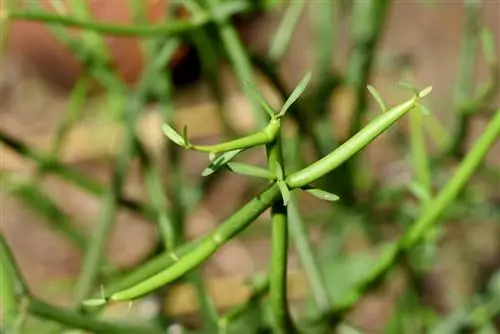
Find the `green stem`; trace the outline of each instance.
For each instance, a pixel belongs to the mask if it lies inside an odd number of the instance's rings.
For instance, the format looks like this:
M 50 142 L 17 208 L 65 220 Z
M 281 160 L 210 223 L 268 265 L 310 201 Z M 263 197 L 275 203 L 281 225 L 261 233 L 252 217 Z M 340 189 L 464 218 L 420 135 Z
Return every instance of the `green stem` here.
M 28 304 L 28 311 L 35 316 L 51 321 L 55 321 L 68 327 L 82 329 L 97 334 L 135 334 L 139 333 L 150 334 L 159 334 L 164 331 L 150 327 L 140 326 L 128 324 L 116 324 L 82 316 L 77 313 L 59 308 L 35 299 L 31 299 Z
M 288 218 L 286 206 L 284 204 L 284 199 L 280 197 L 273 202 L 271 209 L 272 241 L 271 248 L 270 289 L 270 300 L 275 329 L 276 333 L 291 333 L 295 331 L 288 311 L 287 294 L 287 269 L 288 247 Z M 274 173 L 277 163 L 280 169 L 284 165 L 282 151 L 280 134 L 278 137 L 271 143 L 267 146 L 268 162 L 269 172 Z
M 398 242 L 386 249 L 378 263 L 370 270 L 369 274 L 350 291 L 347 293 L 347 297 L 335 306 L 332 312 L 328 315 L 328 319 L 332 322 L 337 323 L 341 316 L 346 312 L 351 309 L 368 290 L 376 286 L 388 272 L 392 269 L 399 258 L 406 252 L 419 243 L 429 230 L 437 223 L 439 218 L 456 197 L 470 179 L 475 171 L 480 165 L 490 149 L 500 139 L 500 109 L 498 109 L 486 128 L 478 139 L 470 152 L 465 158 L 454 175 L 446 185 L 439 193 L 429 204 L 416 221 Z
M 246 228 L 249 224 L 267 209 L 280 196 L 280 190 L 277 184 L 273 183 L 257 196 L 250 201 L 224 222 L 221 226 L 204 238 L 188 253 L 166 269 L 133 286 L 110 295 L 109 298 L 112 301 L 118 301 L 135 299 L 147 294 L 156 289 L 177 279 L 187 272 L 192 270 L 204 261 L 220 248 L 223 244 Z
M 52 230 L 59 232 L 67 238 L 79 251 L 83 251 L 87 243 L 86 237 L 77 229 L 72 225 L 70 217 L 60 210 L 58 206 L 38 187 L 30 182 L 23 181 L 15 179 L 15 175 L 8 175 L 11 173 L 0 172 L 0 182 L 5 183 L 4 186 L 31 208 L 47 222 Z
M 144 37 L 163 36 L 177 36 L 203 26 L 213 21 L 213 17 L 207 13 L 199 14 L 194 20 L 172 20 L 168 23 L 153 25 L 129 25 L 131 24 L 116 25 L 76 18 L 77 17 L 63 16 L 58 14 L 54 14 L 40 10 L 31 10 L 29 11 L 13 11 L 9 13 L 8 17 L 13 20 L 36 21 L 41 21 L 47 23 L 57 24 L 61 26 L 76 27 L 111 35 L 122 36 L 140 36 Z M 218 6 L 217 10 L 225 16 L 229 16 L 247 11 L 250 7 L 241 0 L 237 5 L 226 5 Z
M 103 206 L 98 224 L 94 231 L 86 253 L 84 258 L 82 270 L 76 288 L 76 301 L 78 305 L 91 294 L 99 267 L 104 256 L 104 251 L 112 230 L 114 224 L 118 198 L 120 197 L 130 162 L 134 155 L 136 146 L 135 125 L 141 110 L 147 101 L 146 97 L 150 87 L 155 83 L 154 79 L 159 70 L 164 67 L 176 49 L 177 44 L 171 44 L 169 40 L 159 52 L 157 56 L 148 68 L 144 72 L 136 92 L 125 106 L 125 117 L 126 131 L 124 140 L 123 149 L 117 158 L 112 181 L 103 201 Z
M 287 9 L 283 18 L 274 36 L 269 52 L 269 59 L 275 64 L 279 63 L 285 54 L 289 45 L 295 30 L 295 28 L 299 20 L 305 6 L 306 1 L 302 0 L 296 0 L 289 3 Z
M 297 195 L 292 192 L 290 202 L 288 206 L 289 226 L 292 237 L 303 267 L 308 279 L 312 294 L 313 299 L 319 311 L 324 312 L 332 307 L 329 298 L 329 293 L 327 289 L 316 257 L 310 243 L 306 226 L 300 211 Z M 296 136 L 288 138 L 289 145 L 286 149 L 286 157 L 292 170 L 297 170 L 300 165 L 300 137 Z
M 293 189 L 305 186 L 330 172 L 342 164 L 370 143 L 394 123 L 415 107 L 415 103 L 418 101 L 418 97 L 414 97 L 379 116 L 330 154 L 305 168 L 288 176 L 286 180 L 289 187 Z
M 96 196 L 103 196 L 105 192 L 104 186 L 82 174 L 62 164 L 52 160 L 44 155 L 34 150 L 24 143 L 13 137 L 0 131 L 0 141 L 18 154 L 25 158 L 33 161 L 43 169 L 45 174 L 53 174 L 75 185 Z M 119 200 L 119 204 L 130 210 L 139 214 L 145 217 L 149 220 L 154 220 L 156 214 L 154 209 L 149 205 L 130 200 L 120 196 Z
M 240 149 L 244 149 L 256 146 L 267 144 L 273 141 L 277 135 L 280 127 L 280 120 L 271 120 L 267 126 L 263 130 L 253 134 L 240 138 L 227 142 L 214 145 L 201 146 L 197 145 L 188 146 L 187 149 L 191 149 L 203 152 L 214 153 L 221 153 Z
M 451 145 L 449 151 L 451 155 L 458 158 L 462 158 L 464 154 L 465 146 L 469 131 L 469 124 L 471 119 L 470 115 L 466 112 L 467 102 L 471 100 L 472 90 L 475 82 L 474 78 L 480 31 L 481 7 L 481 1 L 464 0 L 464 8 L 466 16 L 465 28 L 460 57 L 460 61 L 456 88 L 455 89 L 455 108 L 457 109 L 458 117 Z
M 414 109 L 410 114 L 411 149 L 412 155 L 412 163 L 413 163 L 416 180 L 429 196 L 431 196 L 432 192 L 431 172 L 425 143 L 422 113 L 420 109 Z
M 236 76 L 242 89 L 251 100 L 253 107 L 254 114 L 258 127 L 264 127 L 268 121 L 266 114 L 262 110 L 253 90 L 252 92 L 252 87 L 258 87 L 255 80 L 251 62 L 238 36 L 236 29 L 231 25 L 227 16 L 220 15 L 218 8 L 222 2 L 221 0 L 205 0 L 219 30 L 220 37 L 235 71 Z
M 0 263 L 1 267 L 0 274 L 0 300 L 3 312 L 3 320 L 7 329 L 14 330 L 22 312 L 21 306 L 22 302 L 22 298 L 26 296 L 28 292 L 26 283 L 25 282 L 17 267 L 11 252 L 2 234 L 0 234 Z
M 377 1 L 357 1 L 353 3 L 353 14 L 351 21 L 353 30 L 352 34 L 354 41 L 354 48 L 350 57 L 350 62 L 348 68 L 348 73 L 346 79 L 348 85 L 353 88 L 355 96 L 355 100 L 353 121 L 350 128 L 350 136 L 354 135 L 362 127 L 363 118 L 366 113 L 367 105 L 367 98 L 366 89 L 371 73 L 377 44 L 381 34 L 386 18 L 391 0 L 379 0 Z

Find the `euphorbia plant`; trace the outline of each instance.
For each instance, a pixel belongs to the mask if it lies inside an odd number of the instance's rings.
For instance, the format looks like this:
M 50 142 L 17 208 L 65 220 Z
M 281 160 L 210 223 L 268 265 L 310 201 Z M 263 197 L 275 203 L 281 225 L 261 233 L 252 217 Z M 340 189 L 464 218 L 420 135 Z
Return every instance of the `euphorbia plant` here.
M 286 175 L 281 146 L 281 120 L 290 106 L 297 100 L 305 89 L 311 76 L 308 72 L 279 111 L 275 111 L 262 97 L 258 98 L 262 107 L 269 115 L 269 123 L 264 129 L 256 133 L 224 143 L 208 146 L 195 145 L 189 141 L 186 127 L 181 135 L 166 123 L 163 127 L 165 135 L 178 145 L 186 149 L 209 153 L 211 162 L 210 166 L 204 171 L 203 175 L 209 175 L 224 167 L 234 172 L 257 177 L 265 177 L 269 179 L 269 184 L 260 194 L 243 206 L 214 231 L 202 238 L 193 245 L 185 245 L 170 254 L 171 262 L 166 268 L 153 274 L 149 270 L 149 275 L 136 275 L 134 280 L 120 285 L 120 289 L 110 291 L 101 298 L 88 300 L 83 303 L 88 306 L 104 304 L 109 301 L 124 301 L 136 299 L 154 291 L 164 285 L 174 281 L 201 264 L 228 241 L 236 236 L 267 209 L 271 207 L 272 225 L 272 248 L 270 278 L 270 294 L 275 326 L 278 332 L 288 332 L 294 329 L 287 311 L 286 294 L 287 244 L 288 235 L 287 226 L 287 205 L 292 191 L 303 190 L 319 198 L 333 202 L 339 197 L 323 190 L 314 188 L 311 183 L 329 173 L 365 147 L 412 109 L 420 107 L 419 101 L 430 93 L 431 87 L 415 92 L 412 98 L 388 110 L 376 91 L 370 86 L 370 91 L 381 105 L 383 112 L 360 131 L 328 155 L 303 169 Z M 230 162 L 242 151 L 263 145 L 267 148 L 268 170 L 260 167 Z

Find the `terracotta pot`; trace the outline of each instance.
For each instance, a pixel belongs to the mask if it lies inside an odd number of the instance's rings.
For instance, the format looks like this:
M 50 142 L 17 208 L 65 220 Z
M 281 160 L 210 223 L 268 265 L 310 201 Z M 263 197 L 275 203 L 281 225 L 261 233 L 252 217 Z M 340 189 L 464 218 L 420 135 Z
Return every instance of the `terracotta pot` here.
M 52 35 L 48 27 L 42 23 L 22 21 L 14 21 L 11 26 L 6 52 L 15 59 L 37 70 L 48 82 L 65 90 L 70 90 L 83 68 L 73 54 L 56 40 Z M 138 38 L 105 35 L 105 40 L 112 58 L 113 64 L 120 77 L 128 84 L 136 82 L 142 70 L 143 62 Z M 128 0 L 87 0 L 95 20 L 112 23 L 123 24 L 132 23 L 131 13 L 128 7 Z M 169 5 L 170 0 L 141 0 L 147 3 L 148 18 L 151 23 L 162 21 Z M 188 52 L 184 46 L 177 53 L 170 65 L 174 65 L 184 58 Z M 56 10 L 50 4 L 51 0 L 41 0 L 45 9 L 52 11 Z M 71 33 L 77 36 L 82 33 L 80 29 L 68 28 Z M 62 0 L 63 5 L 67 5 L 68 0 Z

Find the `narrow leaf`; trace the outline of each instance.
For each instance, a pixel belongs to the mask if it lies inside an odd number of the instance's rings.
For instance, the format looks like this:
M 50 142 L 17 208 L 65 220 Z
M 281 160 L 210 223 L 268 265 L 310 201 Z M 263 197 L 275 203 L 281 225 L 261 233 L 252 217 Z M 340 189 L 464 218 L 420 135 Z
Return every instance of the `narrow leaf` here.
M 206 168 L 202 171 L 202 176 L 208 176 L 214 173 L 233 159 L 241 152 L 244 150 L 242 149 L 237 149 L 239 150 L 234 150 L 226 152 L 213 159 L 211 164 Z
M 431 113 L 429 109 L 424 105 L 420 103 L 417 103 L 416 105 L 424 115 L 430 115 Z
M 270 117 L 271 119 L 275 119 L 276 118 L 276 114 L 274 110 L 265 99 L 258 91 L 255 87 L 247 83 L 248 87 L 249 87 L 250 91 L 258 101 L 261 106 L 266 112 Z
M 418 183 L 414 182 L 413 182 L 409 184 L 408 188 L 413 195 L 421 202 L 425 202 L 431 199 L 431 194 L 427 191 L 425 187 Z
M 177 133 L 174 129 L 167 124 L 166 123 L 162 125 L 162 130 L 165 135 L 172 141 L 178 145 L 184 147 L 184 144 L 185 142 L 182 136 Z
M 490 30 L 486 28 L 483 28 L 481 32 L 481 41 L 484 55 L 486 60 L 488 64 L 493 64 L 496 62 L 496 58 L 495 45 L 494 38 Z
M 320 189 L 309 186 L 304 186 L 306 187 L 302 187 L 303 190 L 317 198 L 328 201 L 335 202 L 333 201 L 338 201 L 340 198 L 336 195 Z
M 183 136 L 184 146 L 188 146 L 189 144 L 188 135 L 187 126 L 186 124 L 183 128 Z
M 406 89 L 411 91 L 412 92 L 416 95 L 419 96 L 420 93 L 419 93 L 418 89 L 414 86 L 408 83 L 404 82 L 399 82 L 398 85 Z
M 278 181 L 277 183 L 280 189 L 281 195 L 282 195 L 283 203 L 286 207 L 290 199 L 290 192 L 288 188 L 288 187 L 284 181 Z
M 311 78 L 311 72 L 308 72 L 294 90 L 285 102 L 278 115 L 280 117 L 282 117 L 287 111 L 290 107 L 302 94 L 305 90 Z
M 378 104 L 382 111 L 383 112 L 387 111 L 387 107 L 380 94 L 379 93 L 373 86 L 369 85 L 368 84 L 367 88 L 369 92 Z
M 238 174 L 252 176 L 266 179 L 271 180 L 275 179 L 275 176 L 266 169 L 251 165 L 242 163 L 232 162 L 234 163 L 227 163 L 227 168 L 233 172 Z

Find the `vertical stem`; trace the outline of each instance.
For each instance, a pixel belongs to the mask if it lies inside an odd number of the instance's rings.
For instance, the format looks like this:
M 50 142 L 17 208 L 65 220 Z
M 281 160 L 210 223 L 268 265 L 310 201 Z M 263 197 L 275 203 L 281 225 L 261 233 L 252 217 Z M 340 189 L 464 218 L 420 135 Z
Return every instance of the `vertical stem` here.
M 281 197 L 273 203 L 271 209 L 272 238 L 271 255 L 270 282 L 270 294 L 271 308 L 274 320 L 275 329 L 277 333 L 290 333 L 294 332 L 291 318 L 288 311 L 287 296 L 287 266 L 288 244 L 288 232 L 287 211 Z M 281 144 L 281 134 L 278 134 L 275 140 L 267 146 L 268 164 L 269 170 L 274 173 L 277 163 L 283 167 L 283 160 Z
M 329 299 L 329 294 L 327 289 L 315 255 L 310 243 L 307 232 L 307 228 L 300 212 L 296 195 L 292 192 L 290 202 L 288 206 L 288 210 L 290 231 L 292 236 L 303 267 L 308 278 L 312 293 L 312 297 L 319 311 L 324 312 L 331 307 L 331 303 Z M 300 139 L 297 137 L 289 138 L 290 146 L 285 149 L 287 161 L 294 171 L 299 168 L 300 150 Z
M 476 57 L 478 49 L 480 29 L 481 5 L 481 1 L 475 0 L 464 0 L 465 22 L 465 30 L 461 50 L 457 83 L 455 90 L 455 107 L 458 114 L 457 122 L 450 149 L 450 154 L 455 157 L 459 158 L 463 157 L 465 148 L 464 146 L 468 136 L 469 128 L 470 116 L 466 111 L 466 106 L 472 97 L 472 90 L 474 86 L 474 80 Z
M 253 72 L 252 65 L 243 45 L 240 40 L 236 30 L 230 23 L 227 17 L 221 16 L 220 11 L 217 10 L 217 6 L 222 2 L 219 0 L 205 0 L 211 12 L 218 27 L 220 36 L 233 67 L 237 78 L 241 87 L 251 101 L 253 108 L 256 121 L 258 127 L 265 127 L 268 122 L 267 114 L 263 112 L 257 99 L 252 96 L 254 96 L 251 87 L 257 87 Z

